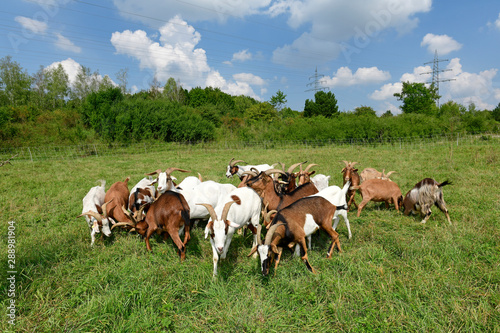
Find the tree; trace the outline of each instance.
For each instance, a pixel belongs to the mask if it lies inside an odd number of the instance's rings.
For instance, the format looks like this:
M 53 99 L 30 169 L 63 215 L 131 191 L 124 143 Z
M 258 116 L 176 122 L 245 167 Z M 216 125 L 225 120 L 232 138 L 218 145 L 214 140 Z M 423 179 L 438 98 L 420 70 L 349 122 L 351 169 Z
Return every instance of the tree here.
M 382 113 L 381 118 L 386 118 L 393 117 L 393 115 L 391 111 L 389 110 L 387 110 L 383 115 Z
M 49 106 L 49 105 L 54 109 L 61 106 L 65 104 L 65 98 L 68 97 L 70 91 L 69 84 L 69 78 L 62 65 L 59 63 L 57 67 L 53 68 L 45 69 L 46 72 L 45 77 L 46 82 L 45 86 L 47 91 L 45 96 L 46 100 L 46 105 Z
M 403 82 L 403 85 L 401 93 L 394 93 L 394 95 L 398 100 L 404 103 L 400 107 L 403 113 L 416 113 L 430 115 L 434 115 L 437 113 L 437 109 L 435 101 L 441 97 L 437 93 L 437 88 L 432 84 L 428 89 L 424 83 L 417 83 Z
M 500 102 L 492 111 L 492 115 L 495 120 L 500 122 Z
M 183 103 L 186 98 L 184 91 L 184 90 L 180 84 L 179 80 L 176 81 L 174 78 L 170 77 L 167 81 L 163 89 L 163 96 L 172 101 L 183 104 Z
M 267 102 L 257 104 L 253 105 L 248 108 L 245 113 L 246 118 L 252 121 L 262 121 L 269 122 L 277 118 L 277 113 L 275 109 L 271 104 Z
M 323 116 L 330 119 L 333 115 L 338 114 L 338 110 L 337 101 L 334 94 L 330 90 L 327 94 L 323 91 L 319 91 L 315 93 L 315 100 L 314 102 L 308 99 L 305 101 L 304 114 L 305 117 Z
M 123 94 L 129 93 L 129 90 L 127 89 L 128 81 L 128 68 L 124 68 L 126 69 L 120 69 L 115 75 L 117 79 L 118 83 L 118 85 L 120 88 Z
M 286 95 L 280 90 L 278 90 L 275 95 L 272 96 L 269 103 L 270 103 L 279 113 L 287 102 L 286 97 Z
M 100 80 L 101 81 L 98 71 L 92 73 L 90 68 L 86 67 L 82 65 L 79 69 L 72 87 L 71 96 L 72 99 L 77 99 L 83 101 L 90 93 L 99 91 Z
M 11 106 L 25 105 L 28 103 L 31 92 L 31 84 L 32 78 L 17 62 L 13 61 L 10 55 L 0 59 L 0 103 L 4 105 L 13 105 Z
M 353 113 L 354 115 L 361 116 L 365 115 L 370 116 L 376 116 L 376 111 L 372 108 L 368 106 L 359 106 L 361 107 L 356 107 Z

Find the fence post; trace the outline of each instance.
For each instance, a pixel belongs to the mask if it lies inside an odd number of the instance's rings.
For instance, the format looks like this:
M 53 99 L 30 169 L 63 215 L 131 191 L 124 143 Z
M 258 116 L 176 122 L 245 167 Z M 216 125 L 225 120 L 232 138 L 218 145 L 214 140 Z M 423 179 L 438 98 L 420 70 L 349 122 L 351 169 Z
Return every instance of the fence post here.
M 96 156 L 97 158 L 98 156 L 98 154 L 95 143 L 94 145 L 93 145 Z
M 33 159 L 31 151 L 29 147 L 28 146 L 28 150 L 30 155 L 31 162 L 33 162 Z
M 459 133 L 457 133 L 457 146 L 459 146 Z

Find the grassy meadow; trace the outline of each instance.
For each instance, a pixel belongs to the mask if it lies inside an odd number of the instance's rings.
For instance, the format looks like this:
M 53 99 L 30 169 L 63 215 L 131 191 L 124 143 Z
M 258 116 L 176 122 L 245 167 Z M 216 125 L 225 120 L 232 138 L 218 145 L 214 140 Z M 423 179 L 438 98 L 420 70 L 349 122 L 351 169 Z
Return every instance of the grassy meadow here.
M 167 151 L 44 161 L 15 160 L 0 168 L 0 246 L 2 250 L 0 331 L 5 332 L 294 332 L 374 331 L 379 332 L 500 332 L 500 145 L 497 138 L 458 146 L 452 143 L 407 149 L 389 146 L 368 147 L 350 146 L 301 147 L 282 149 L 241 149 L 181 148 Z M 90 232 L 84 219 L 75 217 L 81 213 L 83 196 L 101 179 L 107 180 L 106 190 L 113 183 L 131 177 L 129 189 L 147 173 L 159 168 L 176 167 L 199 172 L 206 179 L 237 184 L 237 179 L 226 180 L 225 168 L 232 156 L 253 164 L 283 162 L 288 166 L 300 160 L 318 164 L 315 171 L 332 176 L 330 184 L 341 185 L 342 160 L 359 161 L 359 171 L 367 167 L 398 171 L 390 177 L 400 186 L 403 195 L 421 179 L 431 177 L 438 181 L 451 180 L 454 184 L 443 189 L 453 225 L 449 226 L 444 215 L 435 207 L 427 224 L 421 225 L 419 217 L 408 217 L 379 203 L 369 203 L 357 219 L 355 210 L 348 212 L 353 236 L 349 241 L 345 224 L 342 219 L 338 228 L 343 252 L 326 259 L 328 240 L 322 232 L 313 235 L 313 249 L 309 251 L 309 259 L 317 274 L 309 273 L 301 259 L 285 253 L 276 272 L 264 278 L 260 273 L 258 259 L 247 258 L 251 244 L 251 234 L 234 236 L 227 259 L 219 263 L 218 278 L 212 279 L 212 252 L 209 241 L 203 238 L 204 223 L 192 230 L 192 239 L 187 245 L 186 260 L 181 264 L 172 240 L 151 239 L 153 253 L 148 253 L 144 242 L 135 234 L 116 232 L 112 238 L 102 241 L 100 235 L 94 247 L 90 248 Z M 8 221 L 15 221 L 15 297 L 16 313 L 15 326 L 8 324 L 7 309 L 10 303 L 7 259 Z M 179 181 L 189 174 L 175 173 Z

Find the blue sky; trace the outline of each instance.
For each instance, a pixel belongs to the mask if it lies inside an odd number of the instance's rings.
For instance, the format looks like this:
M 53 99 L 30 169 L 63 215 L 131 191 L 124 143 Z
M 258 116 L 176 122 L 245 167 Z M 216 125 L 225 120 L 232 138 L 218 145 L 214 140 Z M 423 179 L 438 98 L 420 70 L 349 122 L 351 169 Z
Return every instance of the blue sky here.
M 122 69 L 128 70 L 128 88 L 133 92 L 148 88 L 154 77 L 163 85 L 169 77 L 176 78 L 184 88 L 213 86 L 233 95 L 243 94 L 266 102 L 280 89 L 287 97 L 287 106 L 302 112 L 306 99 L 314 99 L 314 91 L 309 91 L 316 69 L 321 78 L 319 87 L 331 90 L 336 95 L 340 111 L 348 111 L 362 105 L 370 106 L 380 114 L 388 110 L 399 114 L 399 103 L 392 94 L 401 91 L 401 81 L 426 82 L 431 80 L 432 60 L 437 49 L 439 60 L 440 80 L 450 80 L 440 84 L 441 103 L 451 100 L 467 105 L 474 103 L 480 109 L 493 109 L 500 101 L 500 2 L 496 0 L 465 1 L 397 0 L 345 1 L 323 0 L 118 0 L 108 1 L 86 0 L 4 0 L 0 12 L 0 56 L 10 55 L 32 75 L 40 68 L 62 63 L 71 80 L 81 64 L 116 81 L 116 74 Z

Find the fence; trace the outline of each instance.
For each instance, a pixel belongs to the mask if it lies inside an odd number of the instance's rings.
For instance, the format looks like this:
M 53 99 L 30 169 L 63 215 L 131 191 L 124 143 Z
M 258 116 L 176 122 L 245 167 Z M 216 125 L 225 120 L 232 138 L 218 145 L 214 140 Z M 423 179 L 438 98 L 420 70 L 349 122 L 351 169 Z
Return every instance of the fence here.
M 129 144 L 114 143 L 106 144 L 87 144 L 64 146 L 16 147 L 6 148 L 0 148 L 0 161 L 5 161 L 15 155 L 15 160 L 24 160 L 35 161 L 51 159 L 72 159 L 93 157 L 135 154 L 172 151 L 184 151 L 192 149 L 221 150 L 270 149 L 309 148 L 328 146 L 340 146 L 381 147 L 391 149 L 413 149 L 445 144 L 464 145 L 500 144 L 500 135 L 487 133 L 480 134 L 461 134 L 420 137 L 393 138 L 373 139 L 328 140 L 322 141 L 263 141 L 235 142 L 231 141 L 217 142 L 150 143 L 149 142 Z

